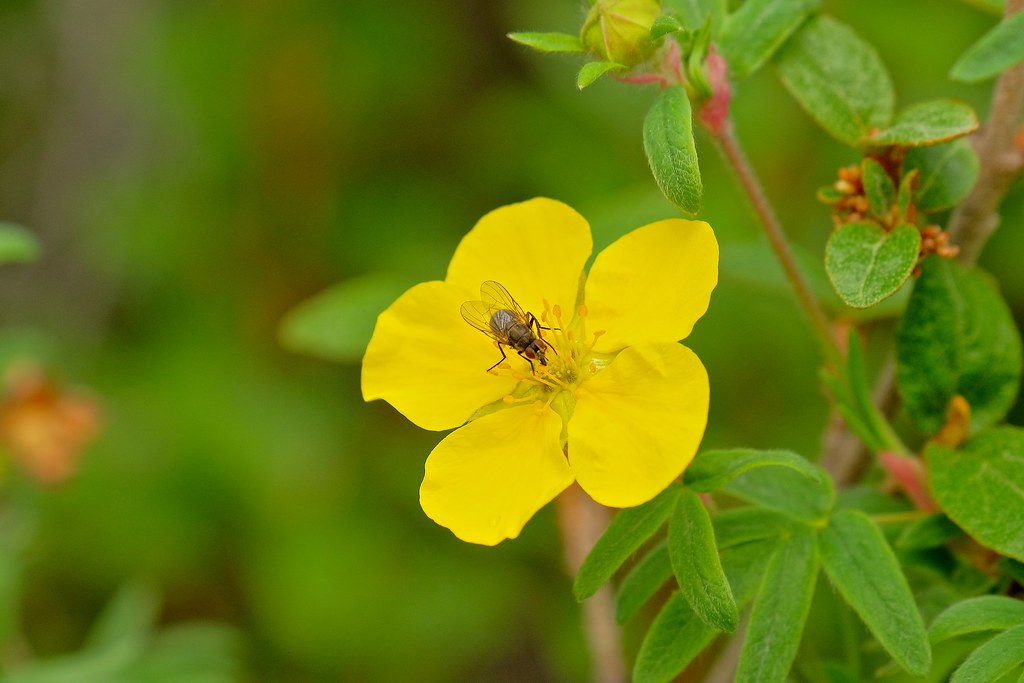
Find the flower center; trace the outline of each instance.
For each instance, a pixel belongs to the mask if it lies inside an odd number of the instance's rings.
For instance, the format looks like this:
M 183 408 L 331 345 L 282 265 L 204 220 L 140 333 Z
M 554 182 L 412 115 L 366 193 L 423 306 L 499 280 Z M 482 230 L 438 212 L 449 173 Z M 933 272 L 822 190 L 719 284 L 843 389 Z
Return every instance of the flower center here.
M 547 406 L 562 393 L 567 391 L 573 393 L 585 381 L 607 366 L 611 359 L 593 351 L 595 344 L 604 331 L 596 331 L 588 337 L 586 331 L 587 308 L 582 305 L 569 320 L 565 319 L 561 307 L 556 304 L 552 306 L 546 299 L 540 319 L 540 328 L 538 336 L 544 348 L 544 363 L 534 360 L 531 369 L 515 369 L 507 361 L 495 367 L 494 373 L 515 378 L 519 383 L 513 393 L 504 399 L 506 403 L 517 403 L 529 401 L 540 401 Z

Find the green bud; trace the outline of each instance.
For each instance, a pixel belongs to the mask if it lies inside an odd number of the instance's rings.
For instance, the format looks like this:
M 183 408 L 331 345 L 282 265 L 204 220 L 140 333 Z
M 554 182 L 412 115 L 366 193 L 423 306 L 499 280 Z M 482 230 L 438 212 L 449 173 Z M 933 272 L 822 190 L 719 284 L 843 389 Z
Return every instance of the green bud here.
M 629 67 L 636 66 L 651 57 L 655 48 L 655 42 L 651 37 L 651 27 L 662 12 L 660 0 L 596 0 L 590 10 L 581 31 L 581 40 L 588 50 L 602 59 Z

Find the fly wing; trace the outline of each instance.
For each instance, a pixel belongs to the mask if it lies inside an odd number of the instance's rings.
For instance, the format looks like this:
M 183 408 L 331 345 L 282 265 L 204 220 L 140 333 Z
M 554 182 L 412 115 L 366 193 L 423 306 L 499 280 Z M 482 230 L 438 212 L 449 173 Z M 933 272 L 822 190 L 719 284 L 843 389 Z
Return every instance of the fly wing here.
M 486 303 L 490 304 L 494 309 L 507 310 L 514 314 L 519 322 L 526 324 L 526 314 L 504 286 L 494 280 L 486 281 L 481 285 L 481 299 Z
M 464 302 L 461 307 L 461 312 L 462 316 L 470 325 L 498 341 L 503 341 L 496 336 L 491 324 L 492 316 L 500 308 L 494 304 L 479 300 Z

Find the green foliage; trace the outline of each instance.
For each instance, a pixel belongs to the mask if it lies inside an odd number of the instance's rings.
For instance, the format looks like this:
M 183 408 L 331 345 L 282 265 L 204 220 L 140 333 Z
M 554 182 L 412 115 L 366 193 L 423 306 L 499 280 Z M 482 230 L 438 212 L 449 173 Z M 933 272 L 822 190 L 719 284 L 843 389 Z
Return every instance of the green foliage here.
M 998 680 L 1003 676 L 1024 663 L 1024 623 L 996 636 L 973 652 L 955 672 L 951 678 L 949 683 L 987 683 Z
M 899 563 L 878 527 L 863 513 L 853 510 L 843 510 L 833 515 L 828 524 L 819 534 L 822 563 L 830 579 L 849 605 L 855 610 L 879 642 L 902 668 L 915 675 L 925 675 L 931 666 L 931 653 L 922 621 Z
M 999 427 L 980 432 L 960 449 L 951 449 L 934 443 L 929 445 L 925 452 L 929 468 L 931 491 L 944 512 L 969 534 L 984 545 L 1018 560 L 1024 560 L 1024 493 L 1020 485 L 1024 478 L 1024 429 L 1012 427 Z
M 938 547 L 961 534 L 960 528 L 949 519 L 947 515 L 940 513 L 936 513 L 922 518 L 908 525 L 896 540 L 896 547 L 902 550 L 921 550 Z
M 721 28 L 727 7 L 727 0 L 663 0 L 663 6 L 681 19 L 683 26 L 692 31 L 700 28 L 710 18 L 712 32 L 717 35 Z
M 650 35 L 653 40 L 659 39 L 667 35 L 684 29 L 684 27 L 673 15 L 662 15 L 655 20 L 651 27 Z
M 578 72 L 576 81 L 578 89 L 583 90 L 605 74 L 614 70 L 622 70 L 626 68 L 622 65 L 608 61 L 592 61 L 583 65 Z
M 755 681 L 768 683 L 785 681 L 797 652 L 806 619 L 809 612 L 819 567 L 817 544 L 813 531 L 806 528 L 798 531 L 790 538 L 779 545 L 768 564 L 756 599 L 753 604 L 735 678 L 737 682 Z
M 728 16 L 718 41 L 718 45 L 729 66 L 730 75 L 737 80 L 742 80 L 760 68 L 811 13 L 821 6 L 820 0 L 747 0 L 733 13 Z
M 815 482 L 823 482 L 826 477 L 820 470 L 800 456 L 789 451 L 776 450 L 731 449 L 727 450 L 705 451 L 698 454 L 683 474 L 686 487 L 697 492 L 711 492 L 722 488 L 735 478 L 752 469 L 760 467 L 784 467 L 799 473 Z
M 651 501 L 640 506 L 622 510 L 616 515 L 606 531 L 585 559 L 575 579 L 574 593 L 578 600 L 586 599 L 595 593 L 643 543 L 655 533 L 672 512 L 682 489 L 676 486 L 671 486 Z
M 1003 630 L 1024 624 L 1024 601 L 1004 596 L 992 595 L 984 595 L 967 599 L 953 604 L 935 618 L 929 628 L 928 634 L 932 643 L 937 644 L 949 639 L 978 632 Z
M 916 170 L 919 175 L 913 194 L 914 204 L 921 210 L 931 212 L 940 211 L 953 207 L 965 198 L 973 188 L 979 174 L 979 162 L 973 147 L 968 141 L 962 139 L 938 145 L 909 148 L 905 153 L 903 167 L 906 174 Z
M 585 48 L 580 41 L 579 36 L 555 32 L 514 32 L 506 35 L 513 41 L 541 52 L 557 52 L 572 53 L 583 52 Z
M 945 99 L 940 99 L 919 103 L 907 108 L 898 114 L 893 122 L 879 131 L 871 133 L 860 142 L 867 146 L 895 146 L 910 147 L 932 145 L 952 140 L 973 132 L 978 126 L 977 116 L 969 106 L 963 103 Z
M 697 616 L 680 593 L 675 593 L 664 605 L 648 631 L 637 655 L 633 671 L 633 680 L 637 683 L 668 683 L 692 661 L 713 639 L 718 632 Z
M 653 103 L 644 120 L 643 129 L 644 148 L 655 180 L 666 198 L 687 213 L 694 214 L 700 210 L 703 189 L 693 134 L 691 105 L 684 88 L 677 86 L 664 90 Z
M 0 223 L 0 264 L 14 262 L 28 262 L 36 259 L 39 252 L 39 246 L 37 241 L 30 233 L 20 226 L 9 223 Z
M 723 491 L 748 502 L 783 513 L 795 519 L 810 521 L 821 521 L 831 509 L 835 501 L 835 494 L 833 482 L 826 474 L 812 479 L 803 473 L 786 467 L 768 467 L 752 470 L 740 475 L 723 487 Z
M 717 630 L 734 631 L 738 620 L 738 610 L 721 565 L 715 543 L 715 536 L 709 515 L 698 495 L 687 489 L 679 497 L 669 525 L 668 546 L 672 566 L 682 594 L 696 614 L 706 623 Z
M 988 79 L 1024 60 L 1024 40 L 1020 40 L 1024 32 L 1024 13 L 1018 13 L 1004 19 L 968 49 L 957 61 L 950 70 L 950 78 L 958 81 L 973 82 Z
M 719 549 L 723 549 L 751 542 L 780 537 L 791 532 L 795 523 L 791 517 L 774 510 L 750 506 L 721 511 L 712 518 L 716 543 Z
M 896 187 L 891 177 L 882 165 L 873 158 L 867 157 L 861 162 L 861 176 L 865 194 L 869 203 L 871 214 L 880 221 L 885 221 L 896 196 Z
M 293 309 L 282 319 L 279 329 L 279 338 L 282 345 L 291 351 L 340 362 L 355 363 L 360 360 L 370 339 L 377 316 L 409 285 L 399 278 L 380 274 L 355 278 L 326 289 Z
M 673 575 L 673 570 L 667 544 L 663 542 L 647 553 L 623 579 L 616 593 L 616 621 L 621 624 L 629 620 Z
M 894 294 L 910 276 L 917 262 L 921 241 L 920 232 L 914 225 L 904 223 L 889 231 L 876 223 L 864 221 L 857 221 L 844 224 L 829 237 L 825 253 L 825 267 L 836 291 L 846 304 L 856 308 L 867 308 Z
M 922 262 L 922 274 L 916 283 L 905 314 L 899 325 L 896 341 L 897 371 L 900 393 L 909 414 L 926 434 L 935 434 L 944 423 L 948 404 L 955 395 L 961 395 L 970 405 L 972 431 L 977 431 L 1002 419 L 1013 403 L 1021 379 L 1022 353 L 1020 336 L 1009 310 L 990 279 L 978 271 L 970 271 L 952 261 L 932 257 Z
M 858 146 L 877 128 L 885 127 L 891 119 L 894 103 L 894 94 L 890 76 L 876 51 L 850 28 L 829 16 L 818 16 L 807 22 L 776 54 L 775 61 L 782 82 L 797 101 L 823 128 L 840 141 L 852 146 Z

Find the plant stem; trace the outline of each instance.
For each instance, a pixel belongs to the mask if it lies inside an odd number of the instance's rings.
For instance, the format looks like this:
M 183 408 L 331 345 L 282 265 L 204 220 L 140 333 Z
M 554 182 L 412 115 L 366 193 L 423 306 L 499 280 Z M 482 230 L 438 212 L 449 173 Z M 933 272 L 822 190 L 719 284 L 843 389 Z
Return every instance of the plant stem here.
M 584 630 L 590 652 L 593 672 L 592 680 L 596 683 L 622 683 L 626 680 L 625 665 L 622 657 L 619 628 L 615 618 L 615 604 L 610 586 L 606 584 L 597 593 L 581 604 Z M 563 540 L 565 564 L 571 576 L 575 576 L 586 556 L 607 527 L 611 515 L 610 511 L 592 500 L 575 482 L 557 498 L 556 504 Z
M 1024 109 L 1024 62 L 1002 72 L 994 88 L 988 120 L 973 139 L 980 163 L 978 179 L 971 193 L 953 212 L 948 227 L 952 241 L 960 247 L 959 260 L 968 265 L 975 263 L 985 243 L 998 226 L 999 219 L 998 208 L 1010 185 L 1024 168 L 1024 149 L 1014 146 L 1014 137 Z M 1024 10 L 1024 0 L 1006 0 L 1005 17 Z
M 746 157 L 735 135 L 732 120 L 726 120 L 718 133 L 712 136 L 748 198 L 764 230 L 772 249 L 780 263 L 821 346 L 827 363 L 841 368 L 843 356 L 831 333 L 828 320 L 813 294 L 808 283 L 799 269 L 787 242 L 778 219 L 753 168 Z

